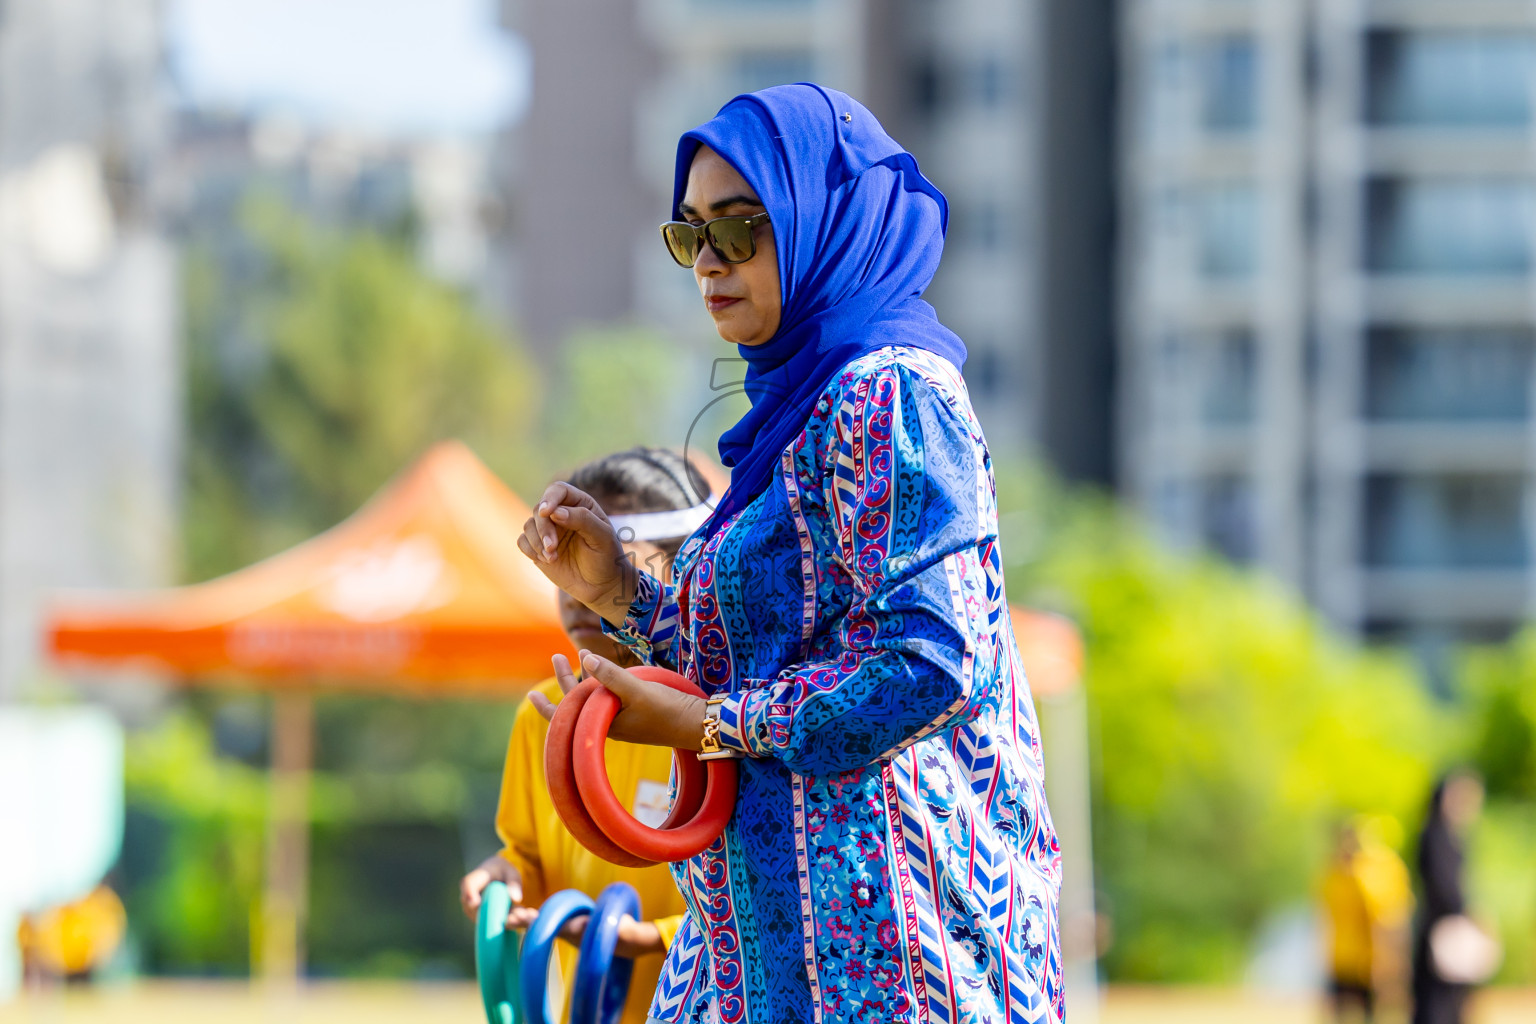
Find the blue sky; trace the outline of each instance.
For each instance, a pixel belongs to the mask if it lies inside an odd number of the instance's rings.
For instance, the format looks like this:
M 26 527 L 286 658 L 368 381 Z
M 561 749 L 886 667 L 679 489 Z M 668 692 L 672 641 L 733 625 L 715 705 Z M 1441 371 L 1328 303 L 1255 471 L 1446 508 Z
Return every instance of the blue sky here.
M 497 26 L 493 0 L 173 0 L 169 5 L 168 39 L 174 78 L 187 101 L 201 105 L 279 110 L 325 125 L 353 125 L 391 132 L 457 134 L 488 131 L 520 113 L 528 98 L 528 56 L 522 44 Z

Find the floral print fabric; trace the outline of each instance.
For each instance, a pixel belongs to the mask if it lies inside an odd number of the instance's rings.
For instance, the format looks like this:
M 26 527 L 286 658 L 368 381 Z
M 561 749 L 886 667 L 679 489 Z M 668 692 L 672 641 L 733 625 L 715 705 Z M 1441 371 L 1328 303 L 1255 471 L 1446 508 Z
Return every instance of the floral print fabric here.
M 890 347 L 852 362 L 821 397 L 805 430 L 783 453 L 777 481 L 706 541 L 696 535 L 683 548 L 668 586 L 644 574 L 624 626 L 612 632 L 650 661 L 680 670 L 711 693 L 725 693 L 721 738 L 744 752 L 737 809 L 723 836 L 700 856 L 672 867 L 691 912 L 671 948 L 651 1010 L 652 1020 L 674 1022 L 1061 1022 L 1064 1013 L 1056 909 L 1061 861 L 1045 800 L 1038 728 L 1010 625 L 997 542 L 995 488 L 985 444 L 957 369 L 932 353 Z

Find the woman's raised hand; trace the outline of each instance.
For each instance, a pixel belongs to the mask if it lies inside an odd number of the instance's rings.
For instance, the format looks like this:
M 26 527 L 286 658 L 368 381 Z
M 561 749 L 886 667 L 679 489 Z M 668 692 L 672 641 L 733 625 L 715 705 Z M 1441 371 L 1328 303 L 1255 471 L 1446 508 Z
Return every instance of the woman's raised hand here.
M 632 598 L 636 573 L 605 513 L 588 494 L 566 483 L 558 481 L 547 488 L 518 540 L 518 546 L 552 582 L 615 626 L 622 623 Z

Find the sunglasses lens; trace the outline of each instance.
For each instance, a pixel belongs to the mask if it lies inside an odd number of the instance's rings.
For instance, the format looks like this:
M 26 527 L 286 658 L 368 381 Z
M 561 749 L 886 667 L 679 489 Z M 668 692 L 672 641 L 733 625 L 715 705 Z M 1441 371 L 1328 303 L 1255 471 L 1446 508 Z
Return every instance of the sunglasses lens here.
M 729 263 L 741 263 L 750 259 L 755 252 L 752 230 L 743 218 L 727 218 L 710 222 L 706 228 L 709 242 L 723 260 Z
M 661 231 L 668 249 L 674 260 L 681 266 L 688 268 L 694 267 L 700 247 L 700 240 L 694 228 L 686 223 L 671 222 L 661 226 Z

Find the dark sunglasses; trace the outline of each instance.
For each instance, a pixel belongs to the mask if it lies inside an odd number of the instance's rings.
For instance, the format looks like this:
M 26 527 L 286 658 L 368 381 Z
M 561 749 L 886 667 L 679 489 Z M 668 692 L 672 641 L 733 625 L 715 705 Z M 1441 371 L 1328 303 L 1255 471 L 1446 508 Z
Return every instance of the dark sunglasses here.
M 709 220 L 698 226 L 683 221 L 672 221 L 661 225 L 660 229 L 667 247 L 674 260 L 683 268 L 693 268 L 706 242 L 724 263 L 739 264 L 750 260 L 756 253 L 754 232 L 756 227 L 769 222 L 769 215 L 765 212 L 750 216 L 728 216 Z

